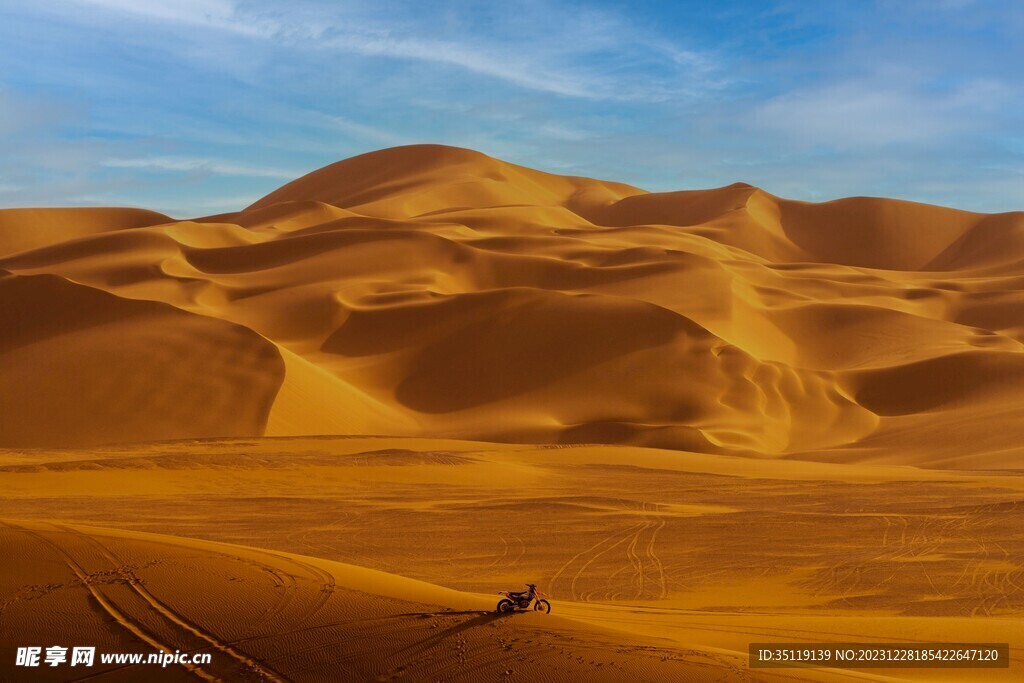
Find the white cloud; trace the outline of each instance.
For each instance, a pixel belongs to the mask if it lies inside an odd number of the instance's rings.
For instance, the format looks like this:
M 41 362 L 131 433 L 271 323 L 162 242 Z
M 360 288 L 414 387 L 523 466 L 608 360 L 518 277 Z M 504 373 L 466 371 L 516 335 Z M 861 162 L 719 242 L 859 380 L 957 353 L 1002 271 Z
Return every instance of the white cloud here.
M 499 79 L 527 89 L 564 96 L 589 99 L 631 99 L 637 97 L 635 87 L 618 91 L 604 79 L 581 69 L 549 64 L 530 55 L 522 46 L 501 45 L 482 47 L 451 41 L 381 35 L 349 31 L 337 34 L 321 45 L 368 56 L 408 59 L 457 67 L 470 72 Z
M 986 116 L 998 110 L 1006 95 L 1005 89 L 995 81 L 974 81 L 956 88 L 932 89 L 880 79 L 863 79 L 818 86 L 786 93 L 767 101 L 753 110 L 751 116 L 754 124 L 770 132 L 781 134 L 809 145 L 843 149 L 932 142 L 983 125 Z
M 407 144 L 409 141 L 402 137 L 383 129 L 357 122 L 341 116 L 326 114 L 319 114 L 328 124 L 359 140 L 366 140 L 382 144 L 393 145 Z
M 284 179 L 291 180 L 302 174 L 301 172 L 270 167 L 254 166 L 216 160 L 184 157 L 154 156 L 139 158 L 117 158 L 104 160 L 100 165 L 111 168 L 140 169 L 179 172 L 201 172 L 229 176 Z
M 630 26 L 626 16 L 604 16 L 594 10 L 577 20 L 574 11 L 562 11 L 553 6 L 545 9 L 547 31 L 541 35 L 461 37 L 457 40 L 432 37 L 433 25 L 411 24 L 398 29 L 385 9 L 357 13 L 352 3 L 331 3 L 310 14 L 291 7 L 259 10 L 227 0 L 65 0 L 75 5 L 127 15 L 169 26 L 177 24 L 226 32 L 298 48 L 344 52 L 370 57 L 401 59 L 443 65 L 503 81 L 526 89 L 568 97 L 598 100 L 662 100 L 680 93 L 693 96 L 696 83 L 703 83 L 714 67 L 709 56 L 679 47 L 663 38 L 643 33 Z M 633 59 L 640 55 L 657 59 L 673 73 L 659 78 L 620 76 L 588 67 L 588 55 L 594 51 L 619 51 Z
M 173 22 L 226 30 L 251 35 L 256 35 L 267 30 L 270 26 L 254 24 L 250 21 L 242 21 L 235 16 L 236 4 L 229 0 L 67 0 L 72 4 L 86 6 L 93 10 L 104 10 L 132 15 L 142 18 L 164 22 Z

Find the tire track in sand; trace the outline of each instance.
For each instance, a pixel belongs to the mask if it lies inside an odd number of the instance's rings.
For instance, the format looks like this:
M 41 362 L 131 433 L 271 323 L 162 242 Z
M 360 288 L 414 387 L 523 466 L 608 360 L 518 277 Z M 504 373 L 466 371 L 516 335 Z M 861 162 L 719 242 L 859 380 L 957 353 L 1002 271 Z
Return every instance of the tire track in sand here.
M 322 609 L 335 593 L 337 586 L 334 575 L 310 563 L 295 558 L 264 550 L 266 554 L 289 563 L 312 575 L 316 581 L 320 581 L 320 589 L 312 607 L 305 615 L 295 622 L 296 625 L 301 625 L 306 623 Z
M 667 524 L 666 520 L 659 520 L 652 528 L 652 532 L 645 549 L 645 554 L 650 562 L 656 569 L 658 573 L 658 582 L 660 585 L 660 590 L 657 599 L 665 599 L 667 595 L 667 583 L 663 565 L 660 559 L 654 550 L 656 539 L 658 534 Z
M 604 537 L 595 544 L 575 555 L 571 558 L 558 569 L 549 581 L 549 589 L 553 591 L 556 581 L 578 561 L 584 558 L 588 558 L 573 575 L 570 584 L 570 592 L 573 600 L 578 600 L 579 596 L 576 587 L 584 571 L 598 558 L 621 544 L 632 537 L 635 533 L 643 527 L 644 522 L 631 526 L 624 530 L 620 529 Z
M 30 529 L 6 522 L 0 523 L 13 530 L 21 532 L 32 537 L 51 548 L 61 556 L 68 567 L 75 575 L 100 607 L 120 626 L 133 635 L 157 650 L 168 652 L 176 649 L 163 644 L 153 635 L 129 618 L 110 602 L 89 580 L 89 573 L 70 555 L 63 548 L 44 536 Z M 219 681 L 219 679 L 190 664 L 182 664 L 185 669 L 200 679 L 213 682 Z
M 206 631 L 158 599 L 141 584 L 137 576 L 133 572 L 129 574 L 128 586 L 138 595 L 155 611 L 168 621 L 198 638 L 209 643 L 215 649 L 231 657 L 248 669 L 270 681 L 284 683 L 286 678 L 263 663 L 236 650 L 232 647 Z M 92 545 L 108 560 L 116 570 L 125 565 L 100 540 L 67 526 L 52 524 L 55 528 L 75 536 Z

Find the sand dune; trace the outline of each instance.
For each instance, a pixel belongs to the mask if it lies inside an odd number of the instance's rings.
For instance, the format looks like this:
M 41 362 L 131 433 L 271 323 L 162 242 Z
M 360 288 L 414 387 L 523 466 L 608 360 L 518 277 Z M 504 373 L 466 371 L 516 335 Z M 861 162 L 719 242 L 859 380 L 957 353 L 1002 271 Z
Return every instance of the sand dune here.
M 940 467 L 1019 467 L 1023 419 L 1013 399 L 1024 357 L 1024 214 L 985 215 L 900 201 L 860 197 L 817 204 L 785 200 L 743 183 L 710 190 L 652 193 L 622 184 L 538 172 L 464 149 L 423 145 L 389 149 L 338 162 L 286 185 L 241 212 L 181 221 L 139 210 L 0 210 L 0 268 L 20 277 L 46 275 L 109 298 L 109 307 L 151 305 L 165 316 L 175 343 L 192 351 L 171 352 L 139 330 L 135 379 L 141 394 L 168 395 L 165 367 L 183 383 L 191 373 L 218 387 L 251 382 L 254 409 L 230 410 L 214 389 L 207 420 L 169 419 L 156 429 L 146 400 L 125 401 L 106 390 L 94 390 L 89 401 L 116 418 L 61 432 L 61 446 L 193 436 L 377 433 L 544 443 L 623 443 L 701 452 L 854 462 L 866 459 Z M 0 445 L 57 445 L 42 400 L 58 391 L 50 367 L 26 360 L 24 350 L 6 350 L 0 361 L 19 368 L 18 385 L 40 398 L 23 402 L 17 423 L 0 423 Z M 79 373 L 88 392 L 107 371 L 94 354 L 72 353 L 61 325 L 39 326 L 11 310 L 16 319 L 3 334 L 18 338 L 27 324 L 41 353 L 60 357 L 61 373 Z M 202 352 L 217 334 L 245 335 L 253 351 Z M 34 295 L 55 320 L 79 314 L 42 293 Z M 235 352 L 266 360 L 233 362 Z
M 244 435 L 262 430 L 284 376 L 284 363 L 274 346 L 247 328 L 186 312 L 163 303 L 129 300 L 52 275 L 17 276 L 0 272 L 0 318 L 16 322 L 0 329 L 0 410 L 4 443 L 9 446 L 82 446 L 109 442 L 113 434 L 122 439 L 152 440 L 225 433 Z
M 7 255 L 109 231 L 135 228 L 173 222 L 168 216 L 148 210 L 124 208 L 39 208 L 33 209 L 12 209 L 0 210 L 0 255 Z
M 429 214 L 461 209 L 509 206 L 579 206 L 602 205 L 643 191 L 623 184 L 548 174 L 498 160 L 470 150 L 436 145 L 417 145 L 387 149 L 338 162 L 290 183 L 253 204 L 249 209 L 258 209 L 289 201 L 317 201 L 343 208 L 363 215 L 406 219 Z

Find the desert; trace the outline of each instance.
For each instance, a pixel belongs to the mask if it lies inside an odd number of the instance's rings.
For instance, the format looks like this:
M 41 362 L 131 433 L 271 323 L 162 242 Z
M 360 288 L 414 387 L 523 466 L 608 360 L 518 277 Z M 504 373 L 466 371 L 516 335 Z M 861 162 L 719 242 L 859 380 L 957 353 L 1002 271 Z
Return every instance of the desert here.
M 893 199 L 858 197 L 817 203 L 783 199 L 744 182 L 708 190 L 649 192 L 626 184 L 541 172 L 463 148 L 409 144 L 348 158 L 287 183 L 241 211 L 180 220 L 138 208 L 0 209 L 0 539 L 9 561 L 0 573 L 0 679 L 20 680 L 7 651 L 56 639 L 129 652 L 157 649 L 212 653 L 212 667 L 162 669 L 165 680 L 879 680 L 1018 680 L 1024 660 L 1024 458 L 1024 293 L 1024 213 L 977 213 Z M 950 669 L 749 669 L 746 645 L 752 642 L 1010 642 L 1010 667 L 981 672 Z M 552 614 L 495 615 L 496 592 L 535 582 L 551 597 Z M 140 680 L 141 666 L 91 670 L 101 680 Z M 79 680 L 71 668 L 42 668 L 38 680 Z

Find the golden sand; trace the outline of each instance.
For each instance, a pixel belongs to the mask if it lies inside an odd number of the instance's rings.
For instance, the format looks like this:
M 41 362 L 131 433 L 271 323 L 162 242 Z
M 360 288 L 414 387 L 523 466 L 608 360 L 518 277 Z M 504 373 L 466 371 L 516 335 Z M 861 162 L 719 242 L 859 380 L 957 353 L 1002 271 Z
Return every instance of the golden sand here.
M 5 640 L 77 639 L 113 649 L 208 648 L 217 655 L 210 676 L 233 680 L 391 680 L 965 680 L 962 670 L 748 671 L 745 645 L 753 640 L 1012 641 L 1014 667 L 983 680 L 1015 680 L 1021 670 L 1024 581 L 1021 456 L 1024 439 L 1024 213 L 988 215 L 885 199 L 853 198 L 818 204 L 785 200 L 743 183 L 713 190 L 651 193 L 621 184 L 541 173 L 462 149 L 425 145 L 385 150 L 342 161 L 288 184 L 241 212 L 182 221 L 136 209 L 19 209 L 0 212 L 0 530 L 7 563 L 0 572 L 0 632 Z M 554 614 L 493 617 L 494 590 L 516 588 L 532 580 L 552 595 Z

